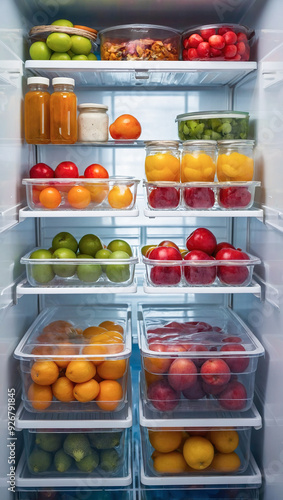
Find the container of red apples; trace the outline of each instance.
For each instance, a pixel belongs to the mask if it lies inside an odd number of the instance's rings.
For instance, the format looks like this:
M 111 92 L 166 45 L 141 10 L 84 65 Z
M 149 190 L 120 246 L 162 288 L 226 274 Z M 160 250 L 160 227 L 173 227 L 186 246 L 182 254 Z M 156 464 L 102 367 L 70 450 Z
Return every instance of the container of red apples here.
M 208 25 L 200 26 L 186 30 L 182 34 L 182 59 L 189 61 L 199 60 L 238 61 L 249 61 L 250 57 L 250 49 L 252 40 L 254 36 L 254 32 L 245 26 L 232 24 L 216 24 L 214 25 Z
M 177 210 L 181 211 L 200 210 L 246 210 L 252 207 L 254 203 L 255 189 L 261 183 L 256 181 L 244 182 L 192 182 L 182 183 L 160 182 L 150 182 L 144 181 L 147 202 L 149 210 Z
M 233 311 L 225 307 L 183 306 L 155 306 L 139 304 L 139 344 L 142 360 L 141 384 L 144 397 L 144 405 L 157 414 L 172 417 L 179 412 L 200 411 L 218 411 L 241 412 L 250 409 L 253 401 L 255 376 L 258 360 L 264 353 L 264 348 L 244 323 Z
M 217 287 L 224 286 L 236 287 L 239 286 L 244 287 L 250 285 L 252 279 L 253 269 L 256 264 L 260 264 L 260 259 L 247 253 L 227 242 L 220 242 L 218 243 L 213 233 L 206 228 L 198 228 L 190 234 L 186 240 L 186 249 L 180 250 L 178 246 L 173 242 L 169 240 L 162 241 L 157 245 L 149 245 L 142 247 L 143 261 L 146 267 L 146 276 L 148 284 L 155 287 L 190 287 L 213 286 Z

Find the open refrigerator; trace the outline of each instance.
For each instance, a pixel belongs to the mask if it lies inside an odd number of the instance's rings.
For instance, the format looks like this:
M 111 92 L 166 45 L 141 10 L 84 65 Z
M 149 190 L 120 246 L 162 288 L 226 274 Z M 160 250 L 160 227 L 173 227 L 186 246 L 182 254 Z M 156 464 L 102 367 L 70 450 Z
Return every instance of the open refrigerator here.
M 283 39 L 282 6 L 280 0 L 235 0 L 141 1 L 111 0 L 107 2 L 62 0 L 2 0 L 2 14 L 0 24 L 0 149 L 1 167 L 0 234 L 2 249 L 0 288 L 1 350 L 1 387 L 0 398 L 2 454 L 0 460 L 0 490 L 2 499 L 26 499 L 52 498 L 52 490 L 58 490 L 58 499 L 138 499 L 142 500 L 200 498 L 250 498 L 268 500 L 281 497 L 283 478 L 283 407 L 280 384 L 282 373 L 282 243 L 282 123 Z M 134 210 L 115 215 L 111 212 L 30 211 L 26 206 L 26 192 L 21 179 L 28 178 L 31 166 L 40 161 L 54 166 L 67 159 L 83 167 L 93 163 L 104 165 L 112 176 L 133 176 L 141 182 L 144 178 L 145 140 L 177 140 L 176 114 L 211 110 L 249 111 L 253 138 L 256 142 L 255 180 L 262 183 L 257 187 L 254 206 L 250 209 L 223 211 L 152 211 L 146 204 L 142 181 L 137 188 L 137 200 Z M 182 247 L 187 236 L 198 227 L 206 227 L 213 231 L 218 241 L 229 241 L 256 257 L 251 284 L 245 287 L 152 287 L 145 277 L 145 267 L 140 255 L 135 267 L 135 277 L 130 285 L 109 288 L 54 286 L 32 286 L 26 281 L 25 268 L 19 261 L 35 247 L 49 247 L 54 235 L 67 230 L 78 238 L 89 232 L 98 234 L 106 243 L 115 238 L 124 239 L 137 249 L 168 238 Z M 234 314 L 242 327 L 251 333 L 258 358 L 257 369 L 253 371 L 255 387 L 254 400 L 246 411 L 235 414 L 216 408 L 195 408 L 188 413 L 186 407 L 175 414 L 157 415 L 147 403 L 143 367 L 149 349 L 143 334 L 147 316 L 159 310 L 159 319 L 201 319 L 200 310 L 207 315 L 210 310 Z M 46 310 L 70 309 L 74 312 L 77 307 L 91 314 L 114 316 L 127 326 L 129 363 L 125 385 L 125 403 L 116 414 L 103 416 L 89 409 L 76 413 L 72 407 L 63 412 L 31 413 L 21 402 L 21 376 L 26 362 L 25 335 Z M 256 31 L 250 61 L 180 61 L 174 62 L 142 61 L 62 61 L 33 61 L 28 58 L 27 32 L 35 25 L 47 25 L 59 18 L 70 19 L 80 25 L 90 25 L 99 30 L 118 24 L 145 23 L 169 26 L 182 31 L 192 26 L 219 23 L 245 24 Z M 30 146 L 25 141 L 23 103 L 28 76 L 75 78 L 75 90 L 79 103 L 94 102 L 108 105 L 110 124 L 121 113 L 131 113 L 142 123 L 142 135 L 138 141 L 117 143 Z M 189 429 L 238 428 L 242 458 L 246 466 L 239 474 L 157 475 L 152 471 L 150 433 L 157 428 Z M 61 479 L 55 474 L 33 476 L 28 469 L 25 455 L 39 431 L 51 432 L 54 428 L 59 436 L 67 432 L 79 433 L 114 432 L 119 433 L 123 463 L 116 476 L 109 477 L 105 471 L 96 477 L 70 474 Z M 16 492 L 7 490 L 16 464 Z M 22 342 L 22 349 L 15 359 L 14 352 Z M 18 432 L 13 436 L 14 423 Z M 17 452 L 13 456 L 13 442 Z

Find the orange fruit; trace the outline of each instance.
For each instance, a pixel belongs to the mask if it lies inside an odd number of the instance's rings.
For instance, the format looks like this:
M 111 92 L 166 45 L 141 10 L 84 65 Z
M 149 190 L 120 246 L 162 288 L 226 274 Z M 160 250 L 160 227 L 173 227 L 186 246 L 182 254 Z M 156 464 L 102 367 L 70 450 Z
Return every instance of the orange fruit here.
M 94 365 L 91 361 L 81 360 L 72 360 L 68 365 L 66 371 L 66 376 L 73 382 L 77 383 L 81 383 L 86 382 L 95 376 L 96 372 L 96 369 Z
M 90 345 L 83 348 L 82 352 L 84 355 L 88 355 L 90 360 L 93 364 L 97 366 L 103 362 L 105 358 L 99 357 L 97 358 L 93 356 L 97 355 L 100 356 L 104 355 L 108 353 L 107 347 L 103 345 Z
M 54 361 L 37 361 L 32 365 L 31 372 L 31 377 L 34 382 L 40 385 L 50 385 L 54 383 L 58 379 L 59 375 L 59 369 L 57 365 Z
M 173 451 L 169 453 L 161 453 L 153 459 L 153 464 L 154 468 L 157 472 L 162 474 L 166 473 L 173 474 L 178 474 L 183 473 L 187 471 L 187 464 L 181 452 Z
M 181 431 L 171 431 L 161 430 L 163 431 L 155 430 L 149 430 L 148 432 L 149 440 L 154 449 L 159 452 L 164 453 L 168 453 L 177 450 L 181 444 L 183 435 Z
M 101 333 L 107 332 L 107 329 L 99 326 L 91 326 L 83 330 L 83 336 L 86 338 L 90 338 Z
M 111 207 L 117 209 L 121 209 L 128 208 L 131 204 L 133 200 L 133 196 L 131 191 L 130 188 L 124 185 L 115 185 L 110 191 L 108 195 L 108 201 Z
M 103 202 L 106 197 L 107 197 L 109 190 L 108 184 L 104 183 L 85 183 L 85 187 L 89 192 L 91 197 L 91 201 L 96 204 L 98 205 Z
M 123 396 L 123 391 L 122 387 L 118 381 L 112 380 L 104 380 L 99 384 L 100 390 L 98 397 L 97 395 L 96 402 L 100 409 L 107 411 L 114 411 L 118 406 Z
M 94 377 L 94 381 L 95 379 L 98 383 L 102 382 L 103 379 L 100 377 L 98 373 L 97 372 L 95 376 Z
M 103 379 L 110 380 L 116 380 L 122 377 L 124 374 L 127 368 L 127 361 L 124 359 L 119 359 L 121 360 L 105 361 L 97 367 L 97 372 L 99 376 Z
M 91 201 L 91 195 L 89 191 L 89 190 L 82 186 L 73 186 L 69 191 L 67 197 L 69 203 L 73 208 L 82 209 L 86 208 L 90 203 Z
M 151 373 L 146 370 L 144 370 L 145 378 L 147 386 L 148 386 L 152 383 L 156 381 L 160 380 L 164 377 L 161 375 L 159 375 Z
M 58 379 L 52 386 L 53 395 L 54 395 L 56 399 L 63 402 L 67 402 L 74 401 L 75 397 L 74 399 L 73 393 L 74 385 L 66 376 L 63 376 Z
M 67 368 L 68 364 L 73 360 L 69 357 L 63 358 L 60 356 L 65 356 L 64 355 L 68 356 L 72 355 L 73 356 L 79 354 L 79 350 L 72 346 L 72 344 L 68 342 L 66 342 L 66 348 L 65 345 L 60 345 L 54 349 L 54 354 L 58 355 L 61 358 L 53 358 L 53 361 L 57 364 L 59 368 Z
M 38 355 L 38 356 L 51 355 L 54 353 L 54 347 L 48 345 L 48 346 L 43 345 L 40 345 L 36 346 L 32 349 L 31 354 Z
M 56 320 L 47 325 L 43 328 L 43 333 L 67 333 L 74 328 L 73 324 L 64 320 Z
M 233 472 L 239 469 L 241 465 L 241 462 L 239 456 L 234 452 L 230 453 L 216 453 L 213 460 L 211 464 L 211 469 L 212 469 L 218 472 Z
M 215 431 L 211 431 L 209 434 L 209 438 L 213 445 L 215 446 L 216 450 L 222 453 L 231 453 L 238 447 L 239 441 L 239 436 L 236 430 L 228 429 L 227 430 Z
M 99 327 L 101 327 L 109 331 L 111 331 L 120 332 L 122 335 L 124 332 L 124 330 L 122 326 L 112 321 L 108 320 L 105 321 L 99 324 Z
M 28 391 L 27 395 L 28 399 L 31 403 L 34 409 L 39 410 L 44 410 L 48 408 L 51 404 L 53 398 L 52 391 L 50 386 L 42 386 L 35 383 L 32 383 L 29 388 Z
M 73 394 L 76 399 L 81 402 L 88 402 L 93 400 L 98 396 L 100 388 L 100 384 L 95 380 L 91 378 L 88 382 L 80 383 L 76 384 L 73 390 Z
M 172 359 L 168 358 L 156 358 L 147 356 L 149 357 L 143 357 L 144 366 L 145 370 L 152 374 L 163 374 L 167 373 L 170 366 L 172 362 Z
M 196 470 L 201 470 L 205 469 L 210 466 L 213 460 L 214 456 L 214 448 L 211 442 L 207 439 L 203 437 L 199 436 L 195 436 L 187 439 L 184 444 L 183 449 L 183 455 L 186 461 L 189 466 Z
M 102 346 L 106 347 L 106 353 L 111 354 L 122 352 L 124 347 L 123 346 L 123 336 L 118 332 L 105 331 L 107 332 L 105 333 L 97 334 L 90 338 L 89 343 L 93 345 L 94 344 L 102 344 Z
M 137 139 L 141 134 L 141 126 L 138 120 L 133 116 L 129 114 L 120 115 L 110 126 L 109 129 L 110 134 L 113 139 Z
M 47 187 L 41 191 L 39 195 L 39 200 L 42 205 L 46 208 L 50 209 L 54 209 L 58 207 L 60 204 L 62 200 L 60 192 L 56 188 L 52 187 Z

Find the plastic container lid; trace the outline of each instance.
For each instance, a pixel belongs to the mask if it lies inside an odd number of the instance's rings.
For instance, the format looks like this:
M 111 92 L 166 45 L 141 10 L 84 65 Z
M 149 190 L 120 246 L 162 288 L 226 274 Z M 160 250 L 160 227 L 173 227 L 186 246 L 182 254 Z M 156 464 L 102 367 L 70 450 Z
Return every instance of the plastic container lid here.
M 99 32 L 99 35 L 104 35 L 112 32 L 118 30 L 128 29 L 130 31 L 136 31 L 138 35 L 142 35 L 143 33 L 147 35 L 149 29 L 162 30 L 167 30 L 172 33 L 180 35 L 180 31 L 179 31 L 167 26 L 158 25 L 144 24 L 127 24 L 125 25 L 120 25 L 107 28 Z
M 167 140 L 151 140 L 149 141 L 144 141 L 145 146 L 148 147 L 157 147 L 161 146 L 166 148 L 167 147 L 179 147 L 179 141 L 171 140 L 173 141 Z
M 108 106 L 102 104 L 90 103 L 84 103 L 79 105 L 78 104 L 78 109 L 81 110 L 87 109 L 90 108 L 95 109 L 108 110 Z
M 52 79 L 52 84 L 53 86 L 58 85 L 70 85 L 75 86 L 75 80 L 72 78 L 57 78 L 57 77 Z
M 49 86 L 49 84 L 50 82 L 48 78 L 40 77 L 29 77 L 27 80 L 27 85 L 39 84 Z
M 229 111 L 213 111 L 205 112 L 187 113 L 181 114 L 176 117 L 175 121 L 190 120 L 198 119 L 225 118 L 232 118 L 243 119 L 249 117 L 249 113 L 247 112 L 239 112 L 231 110 Z

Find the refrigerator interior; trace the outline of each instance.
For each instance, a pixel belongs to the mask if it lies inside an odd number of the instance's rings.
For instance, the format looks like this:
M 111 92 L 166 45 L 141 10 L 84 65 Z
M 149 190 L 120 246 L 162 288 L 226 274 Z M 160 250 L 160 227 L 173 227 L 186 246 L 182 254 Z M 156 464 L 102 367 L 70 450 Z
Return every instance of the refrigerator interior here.
M 8 388 L 15 388 L 19 399 L 19 383 L 18 366 L 12 355 L 15 346 L 41 310 L 54 304 L 94 304 L 127 302 L 132 305 L 134 350 L 132 358 L 133 384 L 137 384 L 137 367 L 139 363 L 135 317 L 138 303 L 180 304 L 189 303 L 231 306 L 247 324 L 265 347 L 265 357 L 260 359 L 256 380 L 258 408 L 263 418 L 263 429 L 253 434 L 252 451 L 263 474 L 262 500 L 280 498 L 283 480 L 283 405 L 280 389 L 283 350 L 282 337 L 283 318 L 282 311 L 283 175 L 281 170 L 283 117 L 282 2 L 278 0 L 255 0 L 247 2 L 240 0 L 194 0 L 173 2 L 168 0 L 162 2 L 136 0 L 130 4 L 125 0 L 109 0 L 105 11 L 105 2 L 82 0 L 2 0 L 2 13 L 0 24 L 0 153 L 1 162 L 0 236 L 3 249 L 0 281 L 1 359 L 0 370 L 2 383 L 0 391 L 1 441 L 6 452 L 0 457 L 0 493 L 8 500 L 6 475 L 9 471 L 7 440 L 7 408 Z M 144 146 L 131 147 L 43 146 L 28 146 L 23 139 L 23 97 L 26 90 L 26 72 L 23 62 L 27 57 L 26 33 L 33 25 L 46 24 L 58 18 L 65 18 L 100 29 L 113 25 L 136 22 L 168 25 L 180 29 L 197 24 L 220 22 L 242 23 L 255 29 L 257 42 L 254 46 L 252 59 L 257 61 L 258 67 L 247 75 L 235 73 L 231 79 L 224 70 L 211 77 L 210 72 L 185 73 L 183 80 L 173 74 L 154 77 L 150 72 L 147 79 L 127 75 L 102 73 L 102 84 L 97 76 L 84 71 L 76 73 L 76 91 L 78 103 L 95 102 L 108 105 L 110 123 L 121 113 L 132 113 L 142 124 L 141 140 L 177 138 L 176 115 L 185 112 L 232 109 L 250 112 L 256 141 L 256 179 L 263 183 L 257 194 L 257 204 L 264 209 L 264 217 L 167 217 L 149 218 L 144 216 L 143 185 L 138 188 L 139 217 L 69 218 L 27 218 L 19 220 L 19 209 L 25 206 L 25 194 L 21 181 L 35 162 L 42 161 L 53 167 L 67 159 L 75 162 L 82 172 L 90 163 L 100 163 L 113 175 L 133 175 L 140 180 L 144 178 Z M 78 237 L 91 231 L 107 242 L 116 237 L 124 238 L 139 247 L 157 240 L 171 239 L 178 244 L 184 243 L 190 232 L 197 227 L 207 227 L 214 232 L 218 240 L 229 241 L 259 257 L 263 263 L 256 268 L 257 280 L 261 287 L 261 297 L 250 294 L 173 294 L 152 296 L 143 292 L 144 266 L 139 264 L 136 272 L 138 287 L 137 294 L 110 295 L 86 294 L 66 295 L 23 295 L 15 289 L 23 277 L 24 269 L 19 263 L 20 257 L 36 246 L 49 245 L 53 236 L 64 229 Z M 19 436 L 16 449 L 22 448 Z M 49 71 L 50 78 L 56 75 Z

